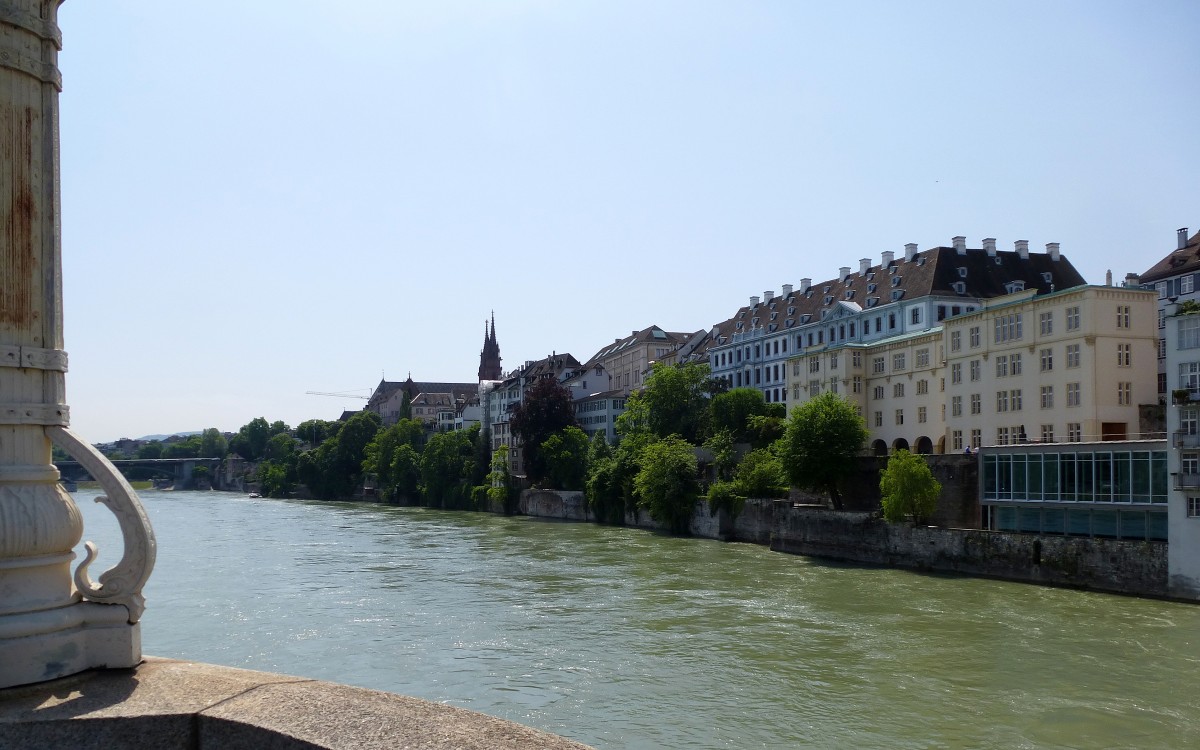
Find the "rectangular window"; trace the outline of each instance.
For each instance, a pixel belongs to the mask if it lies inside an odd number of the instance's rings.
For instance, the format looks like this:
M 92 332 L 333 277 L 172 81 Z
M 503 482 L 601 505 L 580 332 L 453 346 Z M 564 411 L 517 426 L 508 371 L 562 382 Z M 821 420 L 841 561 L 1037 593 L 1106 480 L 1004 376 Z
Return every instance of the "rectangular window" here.
M 1004 412 L 1008 411 L 1009 400 L 1008 397 L 1009 396 L 1008 391 L 998 391 L 996 394 L 996 412 Z
M 1194 392 L 1200 389 L 1200 362 L 1187 362 L 1179 364 L 1179 388 Z
M 906 353 L 898 353 L 893 356 L 893 371 L 903 371 L 906 367 Z
M 916 390 L 917 395 L 924 395 L 928 393 L 928 380 L 924 379 L 917 381 Z
M 1117 367 L 1131 367 L 1131 344 L 1125 343 L 1117 345 Z
M 962 408 L 963 404 L 962 400 L 962 396 L 952 396 L 951 411 L 953 417 L 958 417 L 962 416 Z
M 951 380 L 952 384 L 962 384 L 962 367 L 961 363 L 956 363 L 951 365 Z
M 1080 344 L 1071 344 L 1066 346 L 1067 369 L 1080 367 Z
M 814 398 L 820 394 L 820 388 L 821 380 L 809 380 L 809 385 L 808 389 L 810 398 Z
M 1131 307 L 1126 305 L 1117 305 L 1117 328 L 1130 328 L 1131 318 Z
M 852 355 L 852 364 L 854 368 L 860 368 L 862 365 L 862 352 L 855 351 Z
M 973 415 L 981 414 L 981 394 L 971 394 L 970 399 L 970 413 Z
M 964 449 L 963 436 L 962 430 L 954 430 L 952 433 L 952 449 L 956 452 Z
M 830 355 L 830 366 L 829 366 L 831 370 L 838 370 L 838 359 L 839 359 L 837 354 Z
M 1067 407 L 1077 407 L 1081 405 L 1080 387 L 1080 383 L 1076 382 L 1067 384 Z
M 1013 314 L 998 316 L 994 321 L 994 343 L 1000 343 L 1017 340 L 1022 338 L 1022 313 L 1013 313 Z
M 919 406 L 917 410 L 917 421 L 922 424 L 927 422 L 927 407 L 923 406 Z
M 1067 308 L 1065 313 L 1066 319 L 1066 326 L 1067 330 L 1077 330 L 1080 326 L 1080 308 L 1077 306 Z
M 1118 405 L 1127 406 L 1132 405 L 1132 382 L 1120 382 L 1117 384 L 1118 398 Z
M 970 336 L 970 348 L 978 348 L 981 343 L 980 327 L 976 326 L 970 328 L 969 332 Z
M 1052 424 L 1043 424 L 1040 429 L 1041 433 L 1041 441 L 1047 443 L 1054 443 L 1054 429 Z
M 873 398 L 876 400 L 882 400 L 884 397 L 884 388 L 882 385 L 878 385 L 873 388 Z
M 1080 442 L 1082 438 L 1081 426 L 1080 423 L 1067 423 L 1067 438 L 1068 442 Z
M 1187 516 L 1193 518 L 1200 517 L 1200 497 L 1187 497 Z
M 874 357 L 873 359 L 872 370 L 874 374 L 882 374 L 885 370 L 885 359 L 882 357 Z
M 916 355 L 916 367 L 921 368 L 925 368 L 929 366 L 929 349 L 925 348 L 917 350 Z
M 1183 349 L 1200 348 L 1200 315 L 1193 315 L 1178 316 L 1178 348 Z
M 820 369 L 820 364 L 819 357 L 814 356 L 809 359 L 809 373 L 818 373 Z
M 972 360 L 970 363 L 970 381 L 978 381 L 981 377 L 981 360 Z
M 852 379 L 852 385 L 853 393 L 857 394 L 862 391 L 863 382 L 861 376 L 854 376 Z
M 1022 355 L 1018 353 L 1010 355 L 1010 375 L 1014 377 L 1022 375 Z
M 1049 348 L 1040 350 L 1040 370 L 1044 372 L 1053 371 L 1053 350 Z
M 917 307 L 911 308 L 911 315 L 910 320 L 913 325 L 920 324 L 921 320 L 921 308 Z
M 893 398 L 904 398 L 904 383 L 897 383 L 893 385 Z
M 904 420 L 903 409 L 897 409 L 895 412 L 895 425 L 904 425 Z
M 1009 445 L 1009 427 L 997 427 L 997 437 L 996 441 L 997 445 Z
M 1180 294 L 1191 294 L 1194 290 L 1194 278 L 1191 274 L 1183 276 L 1179 279 L 1180 285 Z
M 995 363 L 996 367 L 996 378 L 1007 377 L 1008 373 L 1008 357 L 1003 355 L 996 357 Z
M 1011 411 L 1018 411 L 1022 410 L 1023 402 L 1022 391 L 1019 389 L 1010 390 L 1010 403 Z
M 1054 405 L 1054 397 L 1053 386 L 1041 386 L 1040 391 L 1040 404 L 1042 409 L 1052 409 Z
M 978 450 L 981 446 L 981 429 L 971 429 L 971 446 L 974 450 Z
M 1040 335 L 1051 335 L 1053 332 L 1053 316 L 1052 312 L 1042 312 L 1039 316 L 1039 331 Z
M 874 423 L 875 427 L 882 427 L 883 421 L 883 411 L 875 411 L 874 414 Z
M 951 331 L 950 340 L 951 351 L 956 352 L 961 350 L 961 331 L 959 330 Z

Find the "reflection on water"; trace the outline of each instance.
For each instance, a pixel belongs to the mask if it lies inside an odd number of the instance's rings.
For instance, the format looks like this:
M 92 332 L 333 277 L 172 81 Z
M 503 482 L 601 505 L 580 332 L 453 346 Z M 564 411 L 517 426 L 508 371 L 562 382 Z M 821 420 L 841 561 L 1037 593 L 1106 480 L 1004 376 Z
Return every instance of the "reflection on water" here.
M 259 500 L 223 493 L 141 492 L 159 539 L 158 565 L 148 587 L 143 633 L 145 653 L 309 676 L 447 702 L 570 736 L 601 748 L 678 748 L 1180 747 L 1200 745 L 1199 607 L 982 580 L 830 564 L 746 545 L 668 538 L 641 531 L 498 516 L 352 504 Z M 81 493 L 87 533 L 110 553 L 96 564 L 98 571 L 119 555 L 119 533 Z

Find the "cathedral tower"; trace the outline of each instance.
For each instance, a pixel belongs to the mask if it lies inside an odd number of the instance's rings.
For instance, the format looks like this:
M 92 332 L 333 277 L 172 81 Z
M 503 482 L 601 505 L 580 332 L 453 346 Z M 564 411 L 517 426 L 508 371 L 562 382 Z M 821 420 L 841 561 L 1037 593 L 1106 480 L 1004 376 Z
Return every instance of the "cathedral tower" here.
M 491 319 L 490 331 L 486 320 L 485 323 L 485 335 L 483 347 L 481 352 L 478 373 L 479 381 L 490 380 L 499 380 L 502 374 L 500 353 L 495 331 L 494 312 Z

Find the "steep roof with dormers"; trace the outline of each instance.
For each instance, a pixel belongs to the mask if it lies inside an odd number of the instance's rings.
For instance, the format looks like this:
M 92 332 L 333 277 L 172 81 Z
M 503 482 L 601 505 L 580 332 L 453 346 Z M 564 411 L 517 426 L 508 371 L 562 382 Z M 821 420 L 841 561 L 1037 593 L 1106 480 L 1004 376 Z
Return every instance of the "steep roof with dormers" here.
M 668 332 L 655 325 L 639 331 L 634 331 L 628 336 L 616 339 L 613 343 L 602 348 L 587 361 L 587 366 L 592 366 L 639 344 L 650 344 L 667 346 L 673 348 L 685 344 L 693 337 L 694 333 L 684 332 Z
M 733 335 L 763 328 L 767 334 L 804 326 L 844 312 L 858 312 L 891 303 L 934 295 L 967 300 L 992 298 L 1011 293 L 1014 282 L 1022 282 L 1024 288 L 1044 293 L 1085 284 L 1084 279 L 1064 255 L 1056 260 L 1048 254 L 1030 253 L 1024 257 L 1016 251 L 989 251 L 969 248 L 962 253 L 952 247 L 935 247 L 915 254 L 910 261 L 901 256 L 888 263 L 869 266 L 866 271 L 852 271 L 845 276 L 816 283 L 805 289 L 796 288 L 789 295 L 778 295 L 740 308 L 732 317 L 713 326 L 703 351 L 730 343 Z
M 1200 230 L 1187 241 L 1183 248 L 1177 249 L 1162 259 L 1140 276 L 1140 280 L 1147 283 L 1191 272 L 1200 271 Z

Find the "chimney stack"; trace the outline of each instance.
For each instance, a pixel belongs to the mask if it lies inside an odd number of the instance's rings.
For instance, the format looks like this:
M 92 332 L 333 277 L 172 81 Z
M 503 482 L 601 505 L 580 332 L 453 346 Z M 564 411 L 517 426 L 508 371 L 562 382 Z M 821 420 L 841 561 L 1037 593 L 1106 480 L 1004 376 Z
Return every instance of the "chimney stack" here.
M 1177 230 L 1177 249 L 1182 249 L 1186 247 L 1188 240 L 1188 227 L 1183 227 Z
M 803 293 L 808 291 L 811 285 L 811 278 L 802 278 L 801 283 L 800 292 Z
M 764 304 L 768 302 L 774 298 L 774 290 L 768 290 L 764 291 L 763 300 Z
M 995 257 L 997 250 L 995 238 L 986 238 L 982 240 L 983 248 L 989 257 Z
M 792 294 L 793 288 L 793 284 L 782 284 L 782 296 L 786 298 Z
M 1112 270 L 1110 269 L 1106 271 L 1105 286 L 1109 287 L 1113 286 L 1113 277 Z
M 839 267 L 839 281 L 845 282 L 850 275 L 851 267 Z
M 965 236 L 956 236 L 952 238 L 953 246 L 958 255 L 966 255 L 966 240 Z
M 918 252 L 918 247 L 917 243 L 907 243 L 905 246 L 905 258 L 908 263 L 914 261 Z
M 1023 260 L 1028 260 L 1029 256 L 1029 242 L 1026 240 L 1018 240 L 1014 242 L 1015 249 L 1019 256 Z
M 1046 250 L 1052 261 L 1057 262 L 1060 258 L 1060 244 L 1056 242 L 1046 243 Z
M 886 270 L 892 263 L 894 258 L 894 253 L 891 251 L 883 251 L 881 255 L 881 266 L 882 270 Z
M 1127 273 L 1124 284 L 1125 288 L 1138 288 L 1141 284 L 1139 275 L 1135 273 Z
M 860 275 L 865 276 L 868 272 L 870 268 L 871 264 L 871 259 L 867 258 L 862 258 L 864 259 L 860 259 Z
M 750 307 L 752 308 L 756 307 L 759 303 L 759 296 L 750 296 Z

